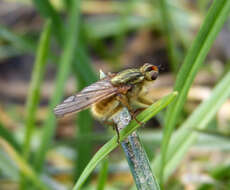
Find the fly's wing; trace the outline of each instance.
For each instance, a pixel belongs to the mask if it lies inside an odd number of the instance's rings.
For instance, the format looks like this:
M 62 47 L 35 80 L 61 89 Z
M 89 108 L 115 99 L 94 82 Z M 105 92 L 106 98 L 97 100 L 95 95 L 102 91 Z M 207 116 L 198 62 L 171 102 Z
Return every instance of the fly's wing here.
M 64 101 L 63 103 L 55 107 L 54 110 L 55 115 L 59 117 L 63 116 L 66 114 L 74 112 L 78 112 L 82 110 L 87 108 L 94 103 L 95 103 L 111 96 L 117 93 L 118 88 L 114 86 L 110 83 L 110 78 L 106 78 L 96 82 L 89 86 L 85 88 L 80 92 L 75 95 L 71 96 L 65 100 Z

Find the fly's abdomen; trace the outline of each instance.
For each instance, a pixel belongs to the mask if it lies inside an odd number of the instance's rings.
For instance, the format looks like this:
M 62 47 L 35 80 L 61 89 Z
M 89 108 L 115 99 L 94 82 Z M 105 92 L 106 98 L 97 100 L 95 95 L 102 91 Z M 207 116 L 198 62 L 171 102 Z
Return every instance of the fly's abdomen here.
M 118 111 L 119 111 L 121 106 L 119 101 L 117 100 L 115 96 L 111 97 L 110 97 L 92 105 L 91 110 L 92 113 L 95 118 L 102 121 L 109 120 L 113 114 L 114 114 Z

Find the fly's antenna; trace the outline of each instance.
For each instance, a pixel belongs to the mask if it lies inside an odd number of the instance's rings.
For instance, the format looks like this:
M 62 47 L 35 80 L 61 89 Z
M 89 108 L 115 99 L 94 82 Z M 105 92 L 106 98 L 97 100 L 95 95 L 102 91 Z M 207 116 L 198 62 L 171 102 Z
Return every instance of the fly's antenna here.
M 155 65 L 158 67 L 159 71 L 164 71 L 165 69 L 165 68 L 164 64 L 160 63 L 159 65 Z

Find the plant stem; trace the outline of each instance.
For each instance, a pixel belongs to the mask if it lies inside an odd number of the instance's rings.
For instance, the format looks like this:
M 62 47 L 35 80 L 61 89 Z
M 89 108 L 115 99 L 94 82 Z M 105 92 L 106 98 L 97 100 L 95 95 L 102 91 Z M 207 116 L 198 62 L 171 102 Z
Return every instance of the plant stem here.
M 154 176 L 151 169 L 147 155 L 142 145 L 136 132 L 135 131 L 125 139 L 121 144 L 124 151 L 130 168 L 138 190 L 160 190 L 160 188 L 155 177 Z M 131 119 L 131 117 L 127 109 L 123 108 L 124 109 L 113 118 L 114 121 L 117 125 L 119 131 L 126 127 L 129 123 Z
M 170 11 L 167 4 L 166 0 L 159 0 L 160 6 L 160 11 L 162 19 L 163 31 L 166 38 L 166 43 L 167 47 L 168 55 L 170 62 L 170 66 L 172 70 L 175 73 L 177 71 L 178 63 L 178 58 L 175 41 L 174 42 L 173 35 L 173 28 L 171 20 L 172 20 L 171 17 Z
M 160 188 L 156 179 L 152 172 L 151 167 L 150 169 L 149 161 L 147 157 L 146 153 L 142 146 L 140 142 L 139 137 L 136 132 L 133 132 L 130 136 L 121 143 L 124 151 L 130 168 L 137 187 L 137 189 L 142 190 L 148 189 L 149 190 L 155 190 L 160 189 Z

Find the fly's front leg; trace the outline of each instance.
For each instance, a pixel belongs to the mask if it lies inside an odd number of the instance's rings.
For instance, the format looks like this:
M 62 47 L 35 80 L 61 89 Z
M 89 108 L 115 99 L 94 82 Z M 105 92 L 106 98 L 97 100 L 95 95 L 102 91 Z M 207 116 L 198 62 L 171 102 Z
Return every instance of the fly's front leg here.
M 135 103 L 136 103 L 137 106 L 141 108 L 146 108 L 155 102 L 153 101 L 155 100 L 153 100 L 149 98 L 147 98 L 148 96 L 148 91 L 146 87 L 145 86 L 141 89 L 140 93 L 139 93 Z
M 146 107 L 145 108 L 153 104 L 155 102 L 151 100 L 146 98 L 147 97 L 141 96 L 139 96 L 137 100 L 137 101 L 144 106 L 142 107 Z

